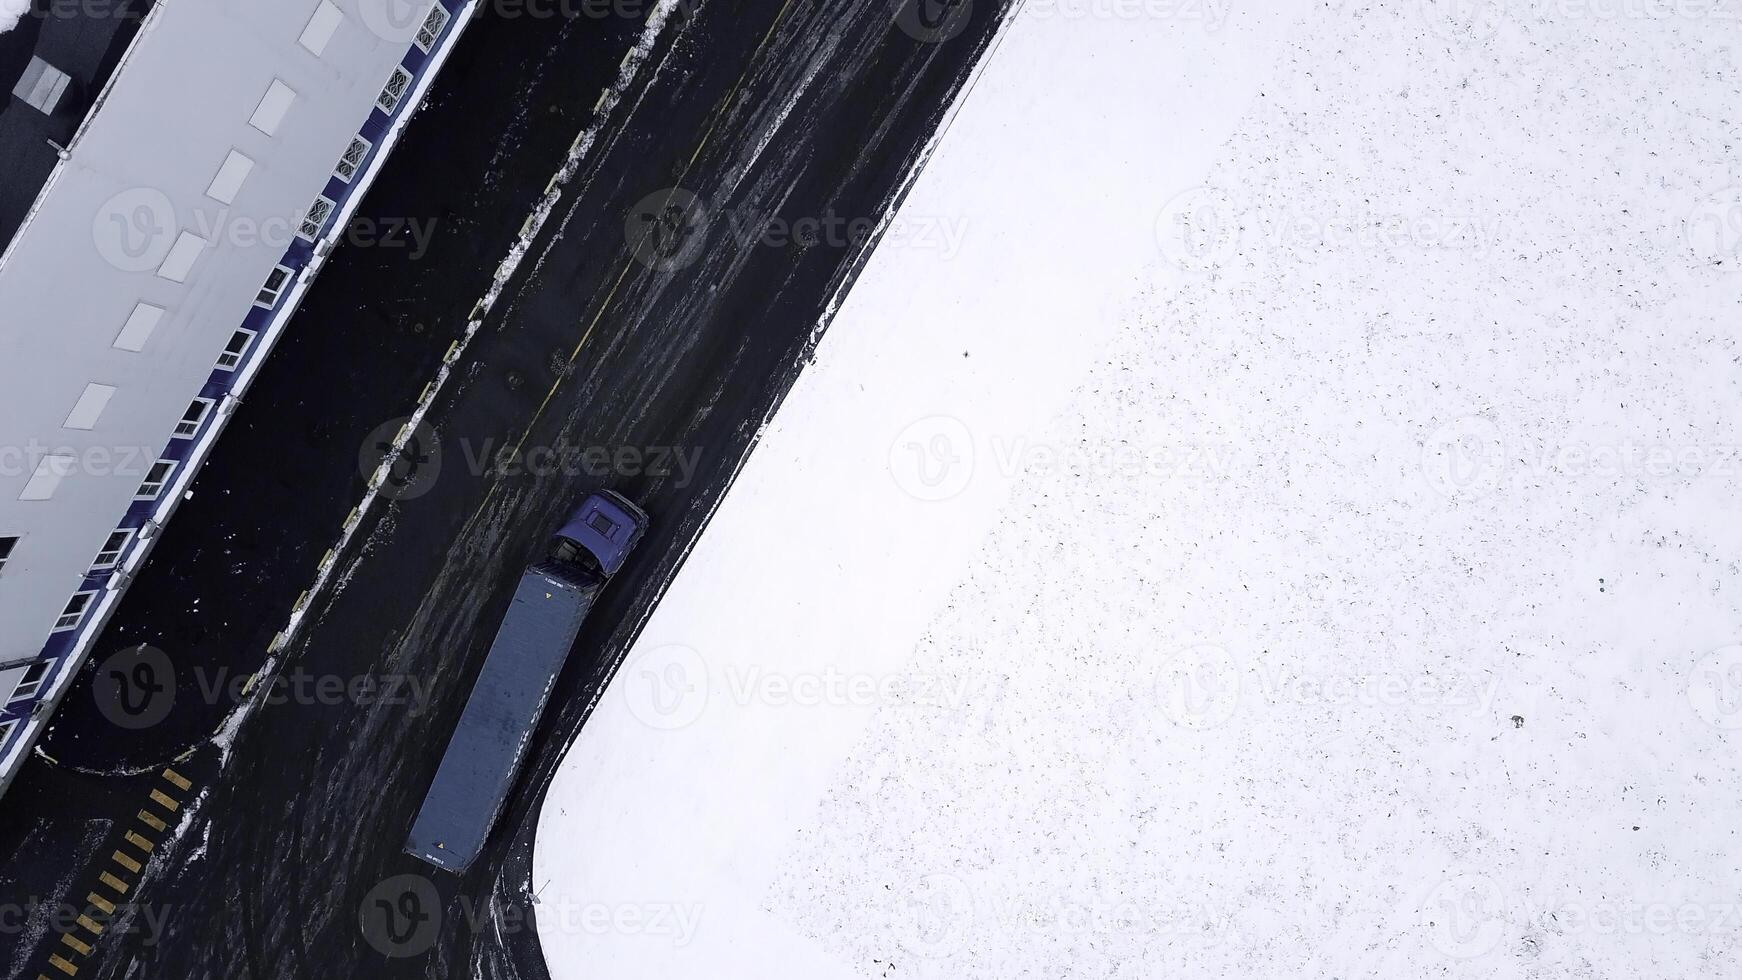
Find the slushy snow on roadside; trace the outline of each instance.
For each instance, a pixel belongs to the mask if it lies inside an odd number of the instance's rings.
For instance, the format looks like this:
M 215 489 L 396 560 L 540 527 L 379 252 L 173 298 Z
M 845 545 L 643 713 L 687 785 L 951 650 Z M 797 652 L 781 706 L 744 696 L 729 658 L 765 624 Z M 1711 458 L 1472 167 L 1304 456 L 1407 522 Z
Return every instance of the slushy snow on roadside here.
M 18 26 L 24 16 L 29 14 L 32 0 L 0 0 L 0 33 L 5 33 Z
M 566 761 L 544 810 L 535 873 L 543 945 L 555 977 L 1443 976 L 1725 978 L 1742 974 L 1742 758 L 1742 340 L 1742 197 L 1733 157 L 1739 26 L 1687 5 L 1640 17 L 1582 7 L 1419 1 L 1239 7 L 1221 19 L 1064 17 L 1066 5 L 1032 6 L 1016 19 L 902 210 L 904 221 L 961 219 L 970 232 L 948 264 L 915 249 L 880 249 Z M 609 927 L 555 909 L 612 909 Z

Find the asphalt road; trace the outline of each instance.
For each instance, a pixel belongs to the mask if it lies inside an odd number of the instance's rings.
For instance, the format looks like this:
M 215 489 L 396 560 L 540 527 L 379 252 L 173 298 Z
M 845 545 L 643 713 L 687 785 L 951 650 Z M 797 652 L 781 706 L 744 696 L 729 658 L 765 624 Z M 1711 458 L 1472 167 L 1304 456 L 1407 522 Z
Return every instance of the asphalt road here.
M 669 23 L 508 288 L 435 401 L 418 448 L 340 558 L 336 586 L 312 600 L 307 624 L 274 664 L 283 685 L 253 688 L 254 711 L 218 744 L 211 735 L 235 707 L 221 680 L 252 674 L 364 487 L 358 460 L 414 402 L 539 194 L 641 27 L 633 17 L 545 21 L 489 14 L 473 26 L 362 213 L 437 218 L 427 253 L 348 247 L 337 252 L 97 649 L 94 665 L 132 643 L 151 642 L 174 664 L 176 700 L 167 715 L 141 731 L 119 729 L 95 697 L 75 691 L 45 745 L 58 764 L 32 763 L 0 806 L 0 904 L 50 903 L 22 918 L 9 976 L 56 975 L 50 952 L 77 964 L 80 977 L 542 977 L 528 872 L 539 804 L 564 750 L 814 345 L 828 301 L 856 275 L 870 243 L 854 233 L 892 204 L 996 27 L 1002 4 L 905 11 L 881 1 L 831 5 L 711 0 Z M 398 851 L 519 572 L 583 492 L 604 484 L 625 492 L 652 513 L 655 528 L 590 618 L 556 687 L 513 799 L 484 855 L 463 879 L 436 873 Z M 53 919 L 62 900 L 84 912 L 110 872 L 129 887 L 100 937 Z M 110 862 L 128 833 L 155 843 L 147 864 L 132 875 Z M 140 826 L 140 811 L 183 826 L 179 835 Z M 62 930 L 91 948 L 68 952 Z M 482 462 L 513 446 L 507 466 Z

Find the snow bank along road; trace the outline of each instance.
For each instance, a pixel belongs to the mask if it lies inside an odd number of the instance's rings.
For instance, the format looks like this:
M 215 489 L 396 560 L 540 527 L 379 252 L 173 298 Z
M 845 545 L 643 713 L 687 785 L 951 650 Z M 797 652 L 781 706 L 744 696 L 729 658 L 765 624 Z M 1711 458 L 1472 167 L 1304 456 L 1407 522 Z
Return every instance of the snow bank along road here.
M 1742 520 L 1738 520 L 1742 191 L 1736 186 L 1737 24 L 1718 6 L 1304 1 L 1233 5 L 1098 6 L 1026 6 L 1010 26 L 903 207 L 907 216 L 946 215 L 971 230 L 952 262 L 913 248 L 881 246 L 552 782 L 538 845 L 539 927 L 558 978 L 637 978 L 1396 978 L 1742 977 L 1737 829 L 1742 820 Z
M 826 307 L 857 267 L 865 222 L 885 212 L 998 19 L 995 5 L 978 5 L 947 46 L 918 40 L 885 5 L 710 3 L 659 31 L 633 84 L 428 416 L 428 436 L 340 562 L 333 592 L 314 601 L 303 634 L 282 652 L 282 675 L 316 682 L 256 688 L 267 699 L 242 726 L 172 762 L 185 787 L 158 777 L 187 736 L 177 728 L 183 708 L 222 720 L 204 693 L 214 674 L 178 675 L 176 710 L 119 754 L 128 767 L 150 767 L 138 781 L 37 766 L 26 778 L 40 803 L 28 817 L 9 817 L 16 856 L 53 846 L 59 873 L 9 882 L 17 901 L 84 903 L 104 874 L 123 874 L 130 891 L 90 953 L 75 953 L 83 976 L 451 976 L 539 976 L 542 969 L 524 893 L 531 813 L 562 746 L 810 348 Z M 463 881 L 446 880 L 415 909 L 389 884 L 423 868 L 397 852 L 517 572 L 578 493 L 603 481 L 626 491 L 653 512 L 656 529 L 591 618 L 535 742 L 533 758 L 494 847 Z M 336 530 L 360 488 L 356 467 L 392 414 L 369 418 L 309 415 L 323 445 L 275 477 L 313 492 L 277 514 L 313 512 Z M 244 616 L 218 601 L 235 595 L 181 566 L 175 573 L 217 617 L 185 612 L 174 636 L 151 632 L 142 607 L 123 638 L 169 645 L 184 636 L 252 671 L 295 593 L 260 616 Z M 479 286 L 457 309 L 437 282 L 405 301 L 376 300 L 369 315 L 401 325 L 462 322 L 498 257 L 467 254 L 469 236 L 457 233 L 428 258 Z M 222 498 L 246 544 L 230 568 L 268 599 L 285 596 L 262 532 L 248 526 L 214 459 L 177 528 L 197 527 L 201 498 Z M 564 147 L 579 129 L 572 103 L 592 106 L 600 84 L 562 93 L 532 81 L 504 124 L 535 143 L 546 125 L 560 128 Z M 139 874 L 110 862 L 155 792 L 181 804 Z M 531 77 L 588 49 L 585 22 L 554 24 L 538 55 L 499 54 Z M 11 969 L 33 975 L 60 944 L 57 922 L 33 917 Z M 321 679 L 403 681 L 399 697 L 318 694 Z M 491 26 L 477 24 L 455 64 L 490 73 Z M 488 187 L 498 160 L 466 157 L 452 179 Z M 289 406 L 321 400 L 307 377 L 280 380 Z M 70 733 L 65 745 L 94 769 L 111 756 Z M 310 574 L 321 547 L 300 542 L 288 563 Z M 413 402 L 427 372 L 415 373 L 397 413 Z M 568 462 L 531 473 L 520 460 L 553 458 Z M 407 913 L 403 923 L 368 917 L 384 909 Z M 459 216 L 496 229 L 501 216 Z M 225 448 L 249 438 L 240 419 Z M 256 447 L 249 463 L 280 465 Z

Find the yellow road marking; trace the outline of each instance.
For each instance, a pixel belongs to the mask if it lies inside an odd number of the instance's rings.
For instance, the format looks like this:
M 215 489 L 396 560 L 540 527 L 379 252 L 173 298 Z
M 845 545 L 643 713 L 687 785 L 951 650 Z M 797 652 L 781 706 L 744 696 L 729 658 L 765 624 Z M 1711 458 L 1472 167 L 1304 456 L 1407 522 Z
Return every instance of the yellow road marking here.
M 131 887 L 108 871 L 103 871 L 99 877 L 100 881 L 114 890 L 119 894 L 125 895 Z
M 125 840 L 142 851 L 148 854 L 154 850 L 154 844 L 149 840 L 133 831 L 129 830 L 124 836 Z
M 100 936 L 106 927 L 102 924 L 92 919 L 87 915 L 81 913 L 76 923 L 94 935 Z
M 77 967 L 57 954 L 50 956 L 50 964 L 69 976 L 77 975 Z
M 79 954 L 88 956 L 92 951 L 92 947 L 68 933 L 62 935 L 62 940 L 63 944 L 78 952 Z
M 720 105 L 691 156 L 677 176 L 673 186 L 681 187 L 700 155 L 710 144 L 721 117 L 725 114 L 772 38 L 793 5 L 793 0 L 786 0 L 752 56 L 752 66 L 742 73 Z M 626 258 L 620 273 L 572 352 L 567 364 L 572 367 L 607 311 L 616 294 L 638 261 L 632 255 Z M 510 458 L 518 455 L 533 428 L 542 417 L 555 394 L 567 377 L 567 372 L 553 384 L 529 422 L 524 433 L 515 445 Z M 486 508 L 500 483 L 493 483 L 473 519 Z
M 681 185 L 683 178 L 693 166 L 695 161 L 710 142 L 720 117 L 736 96 L 751 72 L 747 69 L 735 83 L 725 99 L 721 104 L 721 112 L 714 117 L 692 156 L 686 164 L 677 184 Z M 786 0 L 770 27 L 761 40 L 752 58 L 752 65 L 760 57 L 792 6 L 793 0 Z
M 112 860 L 129 871 L 136 874 L 140 872 L 142 868 L 141 863 L 122 851 L 118 850 L 112 854 Z
M 166 768 L 162 774 L 164 779 L 176 786 L 180 790 L 185 791 L 189 790 L 191 786 L 191 781 L 170 768 Z
M 138 818 L 144 823 L 152 829 L 159 832 L 163 832 L 167 827 L 165 822 L 147 811 L 141 810 L 138 814 Z
M 87 902 L 105 914 L 112 914 L 115 909 L 115 905 L 103 897 L 95 893 L 87 894 Z
M 159 790 L 153 789 L 149 794 L 151 799 L 173 813 L 179 809 L 179 803 Z

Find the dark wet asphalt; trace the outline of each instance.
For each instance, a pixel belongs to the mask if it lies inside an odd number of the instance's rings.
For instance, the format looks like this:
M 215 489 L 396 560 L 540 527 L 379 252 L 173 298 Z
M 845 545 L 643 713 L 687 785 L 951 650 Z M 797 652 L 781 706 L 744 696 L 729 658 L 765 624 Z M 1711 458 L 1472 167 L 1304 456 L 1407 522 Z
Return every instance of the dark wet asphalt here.
M 178 681 L 173 712 L 139 733 L 116 728 L 86 689 L 74 690 L 45 746 L 60 764 L 32 763 L 0 806 L 0 906 L 69 900 L 80 907 L 154 788 L 198 805 L 183 835 L 159 848 L 91 954 L 74 956 L 82 977 L 543 977 L 528 897 L 531 844 L 542 794 L 574 733 L 811 350 L 826 303 L 859 269 L 865 242 L 742 244 L 745 213 L 846 220 L 884 213 L 997 27 L 1001 4 L 946 9 L 942 43 L 916 41 L 887 2 L 819 4 L 713 0 L 671 23 L 434 407 L 425 448 L 401 468 L 396 500 L 372 510 L 280 666 L 291 694 L 253 712 L 223 760 L 209 737 L 233 703 L 205 692 L 219 680 L 253 672 L 365 487 L 358 459 L 382 424 L 409 411 L 478 297 L 641 27 L 633 18 L 546 20 L 488 14 L 473 26 L 361 213 L 437 220 L 430 250 L 347 247 L 336 253 L 99 645 L 93 663 L 145 641 L 168 652 Z M 398 851 L 518 574 L 579 494 L 603 483 L 629 494 L 654 515 L 654 529 L 584 627 L 537 734 L 516 794 L 484 856 L 462 880 L 437 874 Z M 7 975 L 34 977 L 61 946 L 47 906 L 18 920 Z M 565 448 L 570 464 L 539 472 L 471 465 L 502 446 Z M 374 679 L 429 698 L 318 697 L 298 678 Z M 181 793 L 157 775 L 167 762 L 193 782 Z M 666 232 L 625 234 L 660 213 Z

